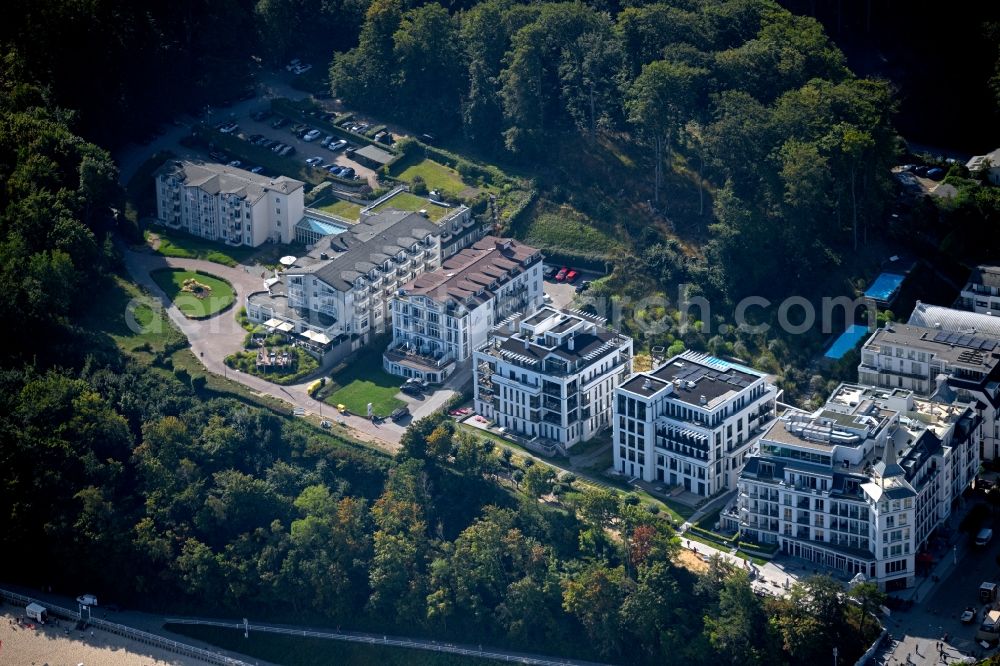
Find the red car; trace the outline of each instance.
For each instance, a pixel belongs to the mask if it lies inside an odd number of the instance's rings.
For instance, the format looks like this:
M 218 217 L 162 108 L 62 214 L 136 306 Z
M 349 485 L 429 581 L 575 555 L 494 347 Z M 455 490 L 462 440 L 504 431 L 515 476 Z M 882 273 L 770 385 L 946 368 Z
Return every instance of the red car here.
M 565 282 L 570 283 L 576 280 L 579 275 L 577 271 L 570 269 L 566 274 L 564 278 Z
M 568 272 L 568 268 L 562 267 L 555 276 L 555 281 L 560 282 L 564 281 L 566 277 Z

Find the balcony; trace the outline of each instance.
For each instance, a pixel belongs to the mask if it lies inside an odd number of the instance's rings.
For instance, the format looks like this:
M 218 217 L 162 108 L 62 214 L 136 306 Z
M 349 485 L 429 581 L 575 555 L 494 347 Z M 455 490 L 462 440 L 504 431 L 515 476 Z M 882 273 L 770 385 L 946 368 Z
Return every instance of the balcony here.
M 410 344 L 404 342 L 397 347 L 388 347 L 384 353 L 384 357 L 392 363 L 397 363 L 424 370 L 438 370 L 452 364 L 455 358 L 453 352 L 430 352 L 421 350 Z

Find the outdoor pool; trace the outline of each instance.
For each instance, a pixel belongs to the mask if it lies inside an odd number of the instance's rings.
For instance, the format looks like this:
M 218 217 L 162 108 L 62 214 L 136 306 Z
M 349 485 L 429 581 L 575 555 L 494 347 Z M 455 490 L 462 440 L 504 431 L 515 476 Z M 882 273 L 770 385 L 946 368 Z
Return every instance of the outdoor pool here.
M 839 360 L 856 346 L 860 340 L 864 338 L 868 333 L 868 329 L 865 325 L 854 324 L 845 330 L 833 343 L 823 356 L 833 360 Z
M 893 273 L 881 273 L 864 293 L 865 296 L 874 300 L 888 303 L 894 297 L 906 276 Z

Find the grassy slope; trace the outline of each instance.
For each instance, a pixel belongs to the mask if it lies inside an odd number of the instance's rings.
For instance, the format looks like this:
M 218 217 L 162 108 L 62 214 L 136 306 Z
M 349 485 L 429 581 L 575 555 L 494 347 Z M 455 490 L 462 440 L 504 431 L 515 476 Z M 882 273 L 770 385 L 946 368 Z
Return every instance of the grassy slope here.
M 235 301 L 235 294 L 231 285 L 222 279 L 191 271 L 171 269 L 153 271 L 151 276 L 158 285 L 187 317 L 205 317 L 218 312 L 230 306 Z M 211 290 L 209 295 L 204 298 L 199 298 L 192 293 L 182 291 L 184 282 L 189 279 L 193 279 Z
M 453 195 L 457 195 L 469 187 L 462 180 L 457 171 L 451 168 L 440 164 L 430 159 L 424 159 L 414 162 L 408 161 L 406 168 L 394 174 L 397 178 L 411 184 L 415 176 L 422 176 L 429 190 L 438 190 Z
M 140 290 L 136 285 L 119 277 L 113 277 L 102 293 L 98 294 L 81 323 L 86 328 L 109 335 L 122 350 L 129 353 L 138 351 L 148 345 L 151 352 L 163 351 L 165 347 L 181 344 L 185 338 L 172 324 L 157 300 Z

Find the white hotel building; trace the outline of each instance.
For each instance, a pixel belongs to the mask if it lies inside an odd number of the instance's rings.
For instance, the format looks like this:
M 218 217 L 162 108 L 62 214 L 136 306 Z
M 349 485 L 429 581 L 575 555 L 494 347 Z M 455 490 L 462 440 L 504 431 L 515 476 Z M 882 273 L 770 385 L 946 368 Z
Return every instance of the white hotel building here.
M 858 375 L 859 384 L 888 388 L 901 388 L 946 402 L 956 401 L 973 403 L 983 421 L 983 433 L 979 455 L 984 460 L 1000 459 L 1000 318 L 987 315 L 923 304 L 918 302 L 907 324 L 891 323 L 875 331 L 862 347 Z
M 617 389 L 614 413 L 614 468 L 619 474 L 648 481 L 681 486 L 687 491 L 703 497 L 736 487 L 736 479 L 753 442 L 774 416 L 778 390 L 759 372 L 693 352 L 686 352 L 671 359 L 655 370 L 636 374 Z
M 577 442 L 589 440 L 610 424 L 614 391 L 631 372 L 632 339 L 605 328 L 603 319 L 578 312 L 562 312 L 546 305 L 522 320 L 512 317 L 492 331 L 488 340 L 473 352 L 475 412 L 493 421 L 509 435 L 530 447 L 548 454 L 564 453 Z
M 419 214 L 390 210 L 369 217 L 339 234 L 324 237 L 305 255 L 297 258 L 281 277 L 266 281 L 266 289 L 247 296 L 247 313 L 250 320 L 288 333 L 309 334 L 311 340 L 326 353 L 336 346 L 342 356 L 367 344 L 372 334 L 385 331 L 391 318 L 388 303 L 401 285 L 441 265 L 441 228 Z
M 291 243 L 295 236 L 295 225 L 304 217 L 303 182 L 285 177 L 270 178 L 236 168 L 214 163 L 185 160 L 170 160 L 155 172 L 155 181 L 158 222 L 169 228 L 183 231 L 208 240 L 222 242 L 228 245 L 257 247 L 265 242 Z
M 384 369 L 391 374 L 422 379 L 431 382 L 442 382 L 457 366 L 470 358 L 472 350 L 484 343 L 490 329 L 499 322 L 516 313 L 533 311 L 543 304 L 542 255 L 538 250 L 511 239 L 487 236 L 443 261 L 440 268 L 420 275 L 397 290 L 391 301 L 393 339 L 383 356 Z
M 971 483 L 979 467 L 980 420 L 971 404 L 949 404 L 919 399 L 909 390 L 886 390 L 854 385 L 841 385 L 824 406 L 811 415 L 793 410 L 781 416 L 760 439 L 759 451 L 748 459 L 739 479 L 737 499 L 719 516 L 725 530 L 739 530 L 741 540 L 778 546 L 781 552 L 828 566 L 850 575 L 862 574 L 888 592 L 912 586 L 922 549 L 931 533 L 948 518 L 960 495 Z

